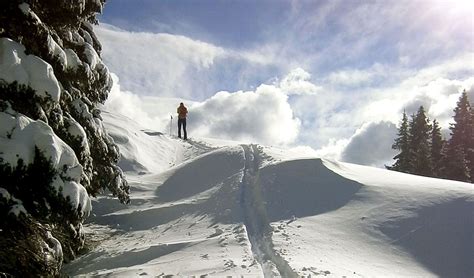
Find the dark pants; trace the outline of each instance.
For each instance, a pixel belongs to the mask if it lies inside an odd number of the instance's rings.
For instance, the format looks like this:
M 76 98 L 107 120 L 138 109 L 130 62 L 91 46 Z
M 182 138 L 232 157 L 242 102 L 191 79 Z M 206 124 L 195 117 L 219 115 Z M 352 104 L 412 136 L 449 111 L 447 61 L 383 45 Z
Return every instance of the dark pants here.
M 184 136 L 184 140 L 188 139 L 187 138 L 186 123 L 186 118 L 182 118 L 184 119 L 178 119 L 178 137 L 181 138 L 181 125 L 183 128 Z

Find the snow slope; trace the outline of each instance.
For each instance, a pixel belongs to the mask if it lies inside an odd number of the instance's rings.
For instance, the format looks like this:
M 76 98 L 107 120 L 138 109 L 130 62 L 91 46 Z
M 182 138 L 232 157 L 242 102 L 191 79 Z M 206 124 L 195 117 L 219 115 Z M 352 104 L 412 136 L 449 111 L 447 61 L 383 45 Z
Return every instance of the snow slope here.
M 65 273 L 74 276 L 110 275 L 119 277 L 196 276 L 292 277 L 321 275 L 339 277 L 401 277 L 474 277 L 474 188 L 471 184 L 421 177 L 312 157 L 300 153 L 256 145 L 203 139 L 192 139 L 185 142 L 158 132 L 143 129 L 136 123 L 122 116 L 110 113 L 103 113 L 106 126 L 123 153 L 121 164 L 131 185 L 131 205 L 125 206 L 108 196 L 97 198 L 93 203 L 93 213 L 86 228 L 94 240 L 93 249 L 64 268 Z

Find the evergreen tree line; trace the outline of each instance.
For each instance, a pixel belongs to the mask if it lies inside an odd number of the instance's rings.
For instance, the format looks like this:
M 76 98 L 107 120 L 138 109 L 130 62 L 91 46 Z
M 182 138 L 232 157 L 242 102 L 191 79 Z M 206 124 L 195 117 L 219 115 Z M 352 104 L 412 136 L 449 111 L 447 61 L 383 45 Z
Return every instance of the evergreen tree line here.
M 465 89 L 460 97 L 454 110 L 453 123 L 450 124 L 450 136 L 449 140 L 445 140 L 441 134 L 441 129 L 436 119 L 431 122 L 427 116 L 424 107 L 420 106 L 416 114 L 412 114 L 410 120 L 404 110 L 398 131 L 398 136 L 391 147 L 399 152 L 394 158 L 396 162 L 391 166 L 386 166 L 387 169 L 407 173 L 425 176 L 455 180 L 474 183 L 474 109 L 470 103 Z

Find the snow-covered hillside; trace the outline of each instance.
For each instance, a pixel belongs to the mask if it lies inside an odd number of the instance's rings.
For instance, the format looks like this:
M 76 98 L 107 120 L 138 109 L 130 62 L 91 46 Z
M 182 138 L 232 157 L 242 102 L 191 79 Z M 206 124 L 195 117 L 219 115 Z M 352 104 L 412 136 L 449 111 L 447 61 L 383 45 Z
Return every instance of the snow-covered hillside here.
M 66 266 L 64 272 L 73 276 L 107 275 L 127 277 L 152 277 L 169 275 L 184 276 L 198 275 L 246 277 L 289 277 L 322 275 L 340 277 L 373 277 L 388 276 L 435 277 L 474 277 L 474 186 L 471 184 L 426 178 L 306 156 L 302 153 L 298 153 L 257 145 L 198 138 L 182 141 L 157 131 L 145 130 L 137 123 L 120 115 L 103 112 L 105 125 L 120 147 L 123 156 L 120 165 L 125 171 L 131 187 L 131 205 L 126 206 L 107 196 L 101 197 L 92 202 L 93 211 L 85 230 L 95 235 L 91 251 Z

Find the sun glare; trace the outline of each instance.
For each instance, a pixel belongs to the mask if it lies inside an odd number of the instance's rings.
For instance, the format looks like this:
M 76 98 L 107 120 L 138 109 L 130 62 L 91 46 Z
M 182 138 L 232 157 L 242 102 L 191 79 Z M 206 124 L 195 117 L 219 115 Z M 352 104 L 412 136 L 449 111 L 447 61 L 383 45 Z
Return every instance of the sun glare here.
M 474 1 L 470 0 L 431 0 L 436 3 L 435 4 L 447 9 L 449 10 L 447 11 L 465 14 L 470 14 L 472 15 L 474 11 Z

